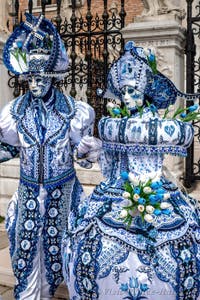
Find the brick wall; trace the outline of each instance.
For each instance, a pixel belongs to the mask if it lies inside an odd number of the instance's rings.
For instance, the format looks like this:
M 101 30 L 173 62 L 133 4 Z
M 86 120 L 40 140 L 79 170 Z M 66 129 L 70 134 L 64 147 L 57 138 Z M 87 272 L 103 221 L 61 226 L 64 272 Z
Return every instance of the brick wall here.
M 142 0 L 125 0 L 126 21 L 126 25 L 132 22 L 133 22 L 135 16 L 140 15 L 143 9 L 143 7 Z M 101 17 L 103 10 L 103 0 L 92 0 L 91 3 L 91 13 L 95 16 L 97 12 Z M 20 11 L 22 11 L 22 13 L 27 9 L 28 5 L 28 0 L 21 0 L 19 1 L 20 7 Z M 85 0 L 84 2 L 84 6 L 80 8 L 76 9 L 84 16 L 86 14 L 87 8 L 87 1 Z M 120 11 L 120 5 L 121 1 L 119 0 L 108 0 L 108 9 L 110 8 L 112 3 L 116 3 L 117 4 L 118 12 Z M 56 15 L 56 11 L 52 12 L 47 12 L 45 16 L 51 18 Z M 52 0 L 52 4 L 53 4 L 57 1 L 53 0 Z
M 126 25 L 132 22 L 135 16 L 140 15 L 143 9 L 143 5 L 141 0 L 125 0 L 126 21 Z M 91 12 L 94 16 L 97 12 L 99 16 L 101 16 L 103 9 L 103 0 L 95 0 L 91 1 Z M 121 5 L 120 6 L 121 1 L 117 0 L 116 1 L 110 0 L 108 0 L 108 4 L 107 6 L 109 10 L 110 8 L 112 3 L 116 3 L 117 4 L 118 12 L 120 11 Z M 85 0 L 84 7 L 80 9 L 82 15 L 86 15 L 85 14 L 87 10 L 87 3 Z

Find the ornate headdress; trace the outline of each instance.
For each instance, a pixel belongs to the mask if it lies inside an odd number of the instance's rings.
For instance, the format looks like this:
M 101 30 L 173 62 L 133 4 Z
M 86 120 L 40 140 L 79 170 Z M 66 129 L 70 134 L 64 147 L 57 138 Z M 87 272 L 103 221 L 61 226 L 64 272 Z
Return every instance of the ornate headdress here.
M 158 109 L 162 109 L 167 108 L 170 104 L 174 104 L 178 96 L 179 96 L 188 100 L 193 100 L 200 97 L 200 94 L 187 94 L 183 93 L 177 89 L 170 79 L 161 73 L 156 70 L 152 58 L 155 59 L 155 57 L 150 51 L 150 55 L 146 54 L 142 47 L 136 47 L 132 41 L 128 41 L 125 46 L 125 52 L 118 60 L 114 61 L 112 65 L 108 74 L 107 81 L 107 88 L 103 91 L 99 89 L 98 94 L 104 98 L 108 98 L 122 100 L 122 95 L 121 90 L 123 86 L 128 85 L 132 86 L 136 89 L 144 93 Z
M 35 17 L 29 13 L 25 13 L 26 21 L 21 23 L 14 31 L 8 39 L 3 50 L 3 60 L 6 67 L 14 74 L 19 75 L 40 74 L 41 76 L 45 76 L 62 78 L 66 74 L 69 61 L 68 58 L 65 47 L 54 25 L 42 15 Z

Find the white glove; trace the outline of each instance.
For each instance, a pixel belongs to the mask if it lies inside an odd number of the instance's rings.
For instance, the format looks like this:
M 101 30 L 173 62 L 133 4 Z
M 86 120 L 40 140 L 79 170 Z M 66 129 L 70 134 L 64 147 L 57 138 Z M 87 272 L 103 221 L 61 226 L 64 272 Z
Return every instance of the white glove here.
M 102 145 L 102 144 L 101 140 L 92 136 L 88 136 L 88 135 L 82 138 L 78 146 L 77 147 L 77 159 L 85 159 L 90 162 L 95 162 L 97 161 L 101 151 Z

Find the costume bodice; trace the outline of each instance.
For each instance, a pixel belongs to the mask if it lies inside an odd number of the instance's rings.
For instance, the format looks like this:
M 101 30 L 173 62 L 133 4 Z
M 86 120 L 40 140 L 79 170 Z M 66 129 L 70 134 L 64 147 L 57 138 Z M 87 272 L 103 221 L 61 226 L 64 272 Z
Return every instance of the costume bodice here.
M 94 111 L 87 103 L 76 101 L 70 96 L 66 96 L 57 90 L 53 90 L 54 98 L 51 105 L 48 109 L 45 117 L 46 123 L 45 132 L 43 140 L 40 139 L 39 131 L 37 126 L 39 118 L 35 113 L 35 109 L 29 92 L 23 96 L 21 96 L 10 103 L 2 110 L 0 117 L 0 125 L 2 133 L 0 136 L 1 141 L 20 148 L 20 181 L 32 185 L 42 184 L 47 187 L 59 184 L 67 181 L 76 175 L 73 164 L 73 148 L 78 145 L 83 136 L 91 134 L 93 126 L 94 115 Z
M 116 118 L 105 117 L 100 120 L 99 127 L 99 133 L 102 140 L 104 153 L 101 160 L 102 170 L 104 174 L 107 178 L 111 176 L 119 176 L 120 172 L 124 170 L 135 173 L 136 175 L 141 174 L 140 175 L 152 172 L 158 172 L 162 170 L 163 156 L 164 153 L 173 155 L 186 156 L 186 148 L 190 146 L 193 136 L 193 129 L 191 124 L 183 122 L 179 120 L 167 119 L 160 118 L 157 114 L 154 117 L 152 113 L 148 108 L 144 110 L 142 117 L 138 114 L 130 117 Z

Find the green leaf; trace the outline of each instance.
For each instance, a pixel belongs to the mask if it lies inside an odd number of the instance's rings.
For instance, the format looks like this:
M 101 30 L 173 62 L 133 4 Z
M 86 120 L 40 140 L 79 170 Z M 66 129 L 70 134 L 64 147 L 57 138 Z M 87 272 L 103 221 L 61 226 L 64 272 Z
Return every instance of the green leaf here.
M 175 119 L 176 116 L 180 114 L 186 110 L 186 108 L 182 108 L 181 107 L 177 108 L 177 109 L 174 113 L 172 117 L 172 119 Z
M 168 106 L 164 113 L 163 118 L 164 120 L 166 118 L 169 112 L 169 109 Z
M 126 106 L 125 106 L 121 109 L 121 113 L 123 117 L 128 116 L 129 118 L 130 114 L 130 113 Z
M 131 194 L 133 191 L 133 189 L 130 183 L 128 181 L 124 183 L 124 187 L 125 191 L 129 192 Z

